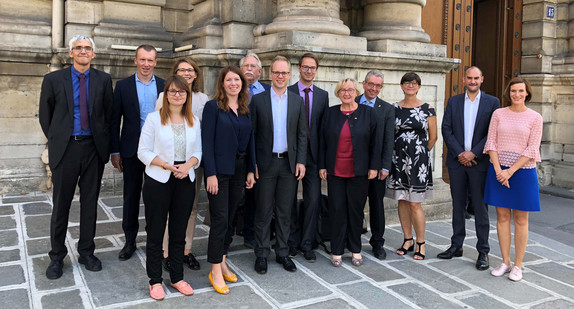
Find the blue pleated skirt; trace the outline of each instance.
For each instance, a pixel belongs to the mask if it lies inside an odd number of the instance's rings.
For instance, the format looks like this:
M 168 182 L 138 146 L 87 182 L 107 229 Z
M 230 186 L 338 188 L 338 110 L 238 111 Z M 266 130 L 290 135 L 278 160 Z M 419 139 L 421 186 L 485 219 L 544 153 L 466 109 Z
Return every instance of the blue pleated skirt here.
M 486 181 L 484 197 L 484 202 L 489 205 L 494 206 L 525 211 L 541 211 L 540 205 L 539 188 L 536 168 L 528 169 L 518 169 L 509 180 L 510 189 L 497 182 L 494 166 L 490 163 Z M 503 170 L 509 167 L 500 166 Z

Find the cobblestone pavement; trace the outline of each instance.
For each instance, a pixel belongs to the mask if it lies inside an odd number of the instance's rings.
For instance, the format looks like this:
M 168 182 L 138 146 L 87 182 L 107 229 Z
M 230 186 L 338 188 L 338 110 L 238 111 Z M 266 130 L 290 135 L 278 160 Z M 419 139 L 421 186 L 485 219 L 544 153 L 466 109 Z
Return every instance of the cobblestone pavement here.
M 137 254 L 132 259 L 122 262 L 116 257 L 124 242 L 121 226 L 121 197 L 101 197 L 99 202 L 96 247 L 96 255 L 102 260 L 103 270 L 99 272 L 86 271 L 77 261 L 77 251 L 79 208 L 76 200 L 71 211 L 67 243 L 70 253 L 65 260 L 64 274 L 59 280 L 48 280 L 44 274 L 49 261 L 49 222 L 51 210 L 51 196 L 41 193 L 24 195 L 3 195 L 0 204 L 0 308 L 80 308 L 153 307 L 178 308 L 182 307 L 205 308 L 346 308 L 350 307 L 363 308 L 574 308 L 574 241 L 568 245 L 531 231 L 524 266 L 524 280 L 515 283 L 504 277 L 496 278 L 485 272 L 478 271 L 473 267 L 477 256 L 474 246 L 476 240 L 472 221 L 467 221 L 467 236 L 463 257 L 450 260 L 437 260 L 436 254 L 447 248 L 450 242 L 451 229 L 449 221 L 436 221 L 427 223 L 427 259 L 421 262 L 413 260 L 412 253 L 405 257 L 392 253 L 403 242 L 399 226 L 388 226 L 385 234 L 388 257 L 383 261 L 376 260 L 371 254 L 367 236 L 363 236 L 365 264 L 359 267 L 352 266 L 350 254 L 345 254 L 343 268 L 333 268 L 329 262 L 329 256 L 319 249 L 316 263 L 308 263 L 299 255 L 294 259 L 298 269 L 295 273 L 286 272 L 270 257 L 269 270 L 266 275 L 259 275 L 253 271 L 254 254 L 243 246 L 242 238 L 236 237 L 228 259 L 230 266 L 238 275 L 240 281 L 230 285 L 230 295 L 218 295 L 209 284 L 206 257 L 208 227 L 198 223 L 193 251 L 203 267 L 198 271 L 185 270 L 185 278 L 195 290 L 194 296 L 183 296 L 166 284 L 166 299 L 159 303 L 149 298 L 145 268 L 145 237 L 143 216 L 141 220 Z M 492 224 L 490 241 L 491 247 L 490 262 L 494 267 L 501 262 L 495 228 Z M 204 213 L 200 211 L 200 222 Z

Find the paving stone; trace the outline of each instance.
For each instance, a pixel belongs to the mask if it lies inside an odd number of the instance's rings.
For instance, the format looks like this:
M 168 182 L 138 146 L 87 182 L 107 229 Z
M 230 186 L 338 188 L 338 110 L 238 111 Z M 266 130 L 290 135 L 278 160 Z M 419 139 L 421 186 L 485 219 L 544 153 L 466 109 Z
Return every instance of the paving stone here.
M 255 258 L 252 253 L 238 255 L 233 257 L 233 263 L 238 267 L 269 295 L 274 299 L 281 304 L 289 303 L 295 301 L 308 299 L 330 295 L 332 292 L 326 288 L 320 285 L 314 280 L 306 274 L 299 270 L 293 273 L 285 271 L 282 266 L 274 261 L 274 254 L 272 254 L 268 260 L 268 273 L 264 275 L 257 274 L 253 268 Z
M 347 264 L 357 271 L 377 282 L 382 282 L 401 279 L 405 278 L 400 274 L 384 265 L 380 264 L 378 259 L 371 257 L 367 258 L 367 256 L 363 254 L 364 263 L 359 267 L 352 266 L 352 256 L 343 256 L 343 263 Z M 401 257 L 395 254 L 398 258 L 402 259 Z
M 13 203 L 11 204 L 22 203 L 40 201 L 44 201 L 48 199 L 45 195 L 27 195 L 29 196 L 10 197 L 6 197 L 2 199 L 3 204 Z
M 426 230 L 443 236 L 450 239 L 452 235 L 452 225 L 450 221 L 435 221 L 433 222 L 427 222 L 426 226 Z M 467 222 L 467 226 L 468 224 L 468 220 Z M 467 231 L 468 233 L 468 228 Z
M 572 261 L 573 257 L 568 255 L 563 254 L 554 250 L 551 248 L 545 246 L 537 245 L 531 245 L 533 246 L 528 246 L 527 250 L 530 252 L 535 254 L 543 258 L 557 262 L 567 262 Z
M 0 267 L 0 286 L 7 286 L 16 284 L 20 284 L 26 282 L 26 280 L 24 276 L 24 272 L 21 265 L 12 265 L 8 266 L 4 266 Z
M 0 231 L 0 248 L 5 247 L 9 247 L 18 245 L 18 234 L 16 230 L 7 230 L 3 231 Z
M 529 272 L 524 274 L 525 276 L 523 280 L 525 280 L 528 282 L 536 284 L 537 286 L 546 288 L 552 291 L 562 295 L 566 297 L 570 297 L 571 298 L 574 294 L 574 287 L 570 286 L 564 284 L 558 280 L 554 280 L 550 278 L 546 277 L 534 272 Z
M 99 237 L 101 238 L 95 238 L 94 241 L 95 242 L 96 250 L 108 248 L 115 247 L 115 244 L 110 241 L 109 239 Z M 77 250 L 78 246 L 78 242 L 75 242 L 74 248 L 75 247 Z
M 311 309 L 323 309 L 342 308 L 340 309 L 347 308 L 355 308 L 345 300 L 340 298 L 335 298 L 337 299 L 332 299 L 330 300 L 317 302 L 309 305 L 298 307 L 299 308 L 304 309 L 302 308 Z
M 16 228 L 16 221 L 10 216 L 6 216 L 8 217 L 0 217 L 0 230 L 7 230 Z
M 352 284 L 339 286 L 339 289 L 343 292 L 348 295 L 356 301 L 368 308 L 408 308 L 408 305 L 393 295 L 367 282 L 359 282 Z
M 574 257 L 574 246 L 569 246 L 563 243 L 546 237 L 536 233 L 529 233 L 529 240 L 534 240 L 543 247 L 547 247 L 551 249 L 561 253 L 569 256 Z M 528 252 L 529 247 L 527 247 Z
M 20 250 L 18 249 L 14 249 L 10 250 L 0 250 L 0 263 L 15 261 L 21 260 L 20 259 Z
M 570 309 L 574 307 L 574 302 L 571 302 L 566 300 L 560 299 L 556 299 L 558 300 L 554 300 L 548 301 L 531 307 L 529 308 L 536 309 Z
M 53 280 L 46 278 L 45 273 L 46 269 L 50 263 L 50 259 L 47 255 L 45 256 L 32 259 L 33 267 L 33 274 L 35 278 L 35 284 L 37 289 L 41 291 L 50 290 L 58 290 L 63 288 L 70 287 L 75 285 L 74 277 L 70 259 L 68 255 L 64 260 L 63 275 L 59 279 Z
M 50 203 L 46 202 L 36 202 L 32 203 L 28 203 L 23 205 L 23 210 L 25 215 L 51 214 L 52 212 L 52 206 Z
M 80 290 L 73 290 L 64 292 L 45 295 L 41 298 L 42 308 L 59 308 L 63 309 L 74 308 L 85 308 L 82 299 L 80 295 Z
M 545 263 L 534 265 L 526 266 L 525 268 L 533 270 L 559 281 L 572 285 L 574 285 L 574 269 L 570 268 L 554 262 Z
M 25 216 L 26 231 L 29 238 L 33 238 L 50 236 L 50 223 L 51 215 L 41 215 L 37 216 Z
M 459 282 L 454 280 L 448 276 L 430 269 L 427 266 L 415 261 L 403 260 L 405 261 L 392 262 L 388 264 L 406 273 L 409 276 L 426 284 L 435 288 L 441 292 L 446 293 L 456 293 L 470 290 L 470 288 Z
M 77 201 L 73 201 L 70 209 L 69 220 L 70 222 L 79 223 L 80 221 L 80 210 L 81 212 L 80 203 Z M 109 219 L 108 215 L 105 212 L 99 204 L 97 207 L 97 220 L 100 221 L 108 221 Z
M 27 252 L 28 256 L 31 256 L 41 254 L 46 254 L 50 251 L 51 247 L 50 239 L 48 238 L 37 238 L 39 239 L 34 239 L 26 241 Z
M 116 207 L 111 209 L 112 212 L 117 218 L 122 219 L 123 217 L 123 207 Z M 145 218 L 145 208 L 143 204 L 141 204 L 139 210 L 139 217 L 140 219 Z
M 451 236 L 447 237 L 430 232 L 426 232 L 428 233 L 425 233 L 425 241 L 428 242 L 434 243 L 434 244 L 443 246 L 447 247 L 451 244 L 450 237 Z M 468 234 L 467 237 L 468 239 Z
M 108 236 L 113 235 L 122 235 L 124 234 L 121 221 L 114 222 L 101 222 L 97 224 L 96 233 L 96 237 Z M 80 225 L 69 227 L 69 231 L 73 239 L 78 239 L 79 237 Z M 145 231 L 145 220 L 141 219 L 139 221 L 139 232 Z
M 147 237 L 144 232 L 143 234 L 137 235 L 136 238 L 136 245 L 139 245 L 144 246 L 146 242 Z M 121 246 L 122 248 L 125 243 L 125 236 L 121 235 L 123 236 L 119 236 L 118 238 L 121 244 Z
M 15 213 L 14 210 L 13 205 L 1 205 L 0 208 L 0 216 L 5 216 L 12 215 Z
M 336 284 L 345 283 L 351 281 L 359 280 L 362 278 L 345 267 L 338 268 L 334 268 L 330 263 L 330 257 L 326 257 L 324 254 L 316 253 L 317 259 L 315 263 L 308 263 L 301 254 L 297 255 L 294 260 L 298 261 L 302 266 L 306 268 L 320 278 L 324 280 L 330 284 Z M 252 265 L 255 261 L 254 254 L 252 256 Z M 269 261 L 274 263 L 276 261 Z
M 3 309 L 21 309 L 29 307 L 29 302 L 28 293 L 26 289 L 13 289 L 11 290 L 0 290 L 0 301 Z
M 416 283 L 407 283 L 391 286 L 387 287 L 412 302 L 421 307 L 426 308 L 460 308 L 460 305 L 454 303 L 444 298 L 440 297 L 440 295 L 433 292 Z
M 454 259 L 450 260 L 438 260 L 429 264 L 444 272 L 457 277 L 465 281 L 469 284 L 475 285 L 497 296 L 517 304 L 524 304 L 545 298 L 551 295 L 527 284 L 523 282 L 511 282 L 505 277 L 494 277 L 490 275 L 488 271 L 482 272 L 477 270 L 473 267 L 468 267 L 467 263 L 461 259 Z
M 458 297 L 456 298 L 473 308 L 493 308 L 500 309 L 513 308 L 487 295 L 479 293 L 470 297 Z
M 119 196 L 121 197 L 115 197 L 103 198 L 99 199 L 104 203 L 104 205 L 108 207 L 112 207 L 123 206 L 123 197 Z
M 202 257 L 197 259 L 201 266 L 200 270 L 195 271 L 190 269 L 184 265 L 183 267 L 184 273 L 184 280 L 190 284 L 194 290 L 199 289 L 211 288 L 208 276 L 211 270 L 210 264 L 206 260 L 206 259 Z M 170 285 L 171 282 L 169 273 L 164 270 L 162 276 L 164 280 L 165 289 L 171 293 L 177 295 L 181 295 L 177 290 Z M 244 279 L 241 275 L 237 273 L 237 269 L 233 263 L 234 259 L 233 257 L 228 259 L 231 270 L 237 274 L 238 278 L 239 283 L 244 281 Z M 234 284 L 227 284 L 231 290 Z
M 489 239 L 490 249 L 489 258 L 491 259 L 490 264 L 495 267 L 502 262 L 501 257 L 502 257 L 499 244 L 496 237 L 494 240 L 491 236 L 490 241 Z M 527 248 L 523 261 L 528 262 L 538 261 L 543 258 L 530 252 L 529 252 Z M 513 244 L 511 247 L 511 261 L 515 260 L 514 249 L 515 251 Z M 492 256 L 496 256 L 493 261 Z

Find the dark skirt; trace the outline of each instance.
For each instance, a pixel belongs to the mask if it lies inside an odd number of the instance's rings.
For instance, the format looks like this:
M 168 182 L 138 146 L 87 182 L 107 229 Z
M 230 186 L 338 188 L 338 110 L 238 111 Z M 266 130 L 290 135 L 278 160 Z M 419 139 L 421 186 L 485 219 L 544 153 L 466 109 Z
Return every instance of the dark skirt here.
M 510 189 L 504 186 L 498 182 L 494 168 L 490 163 L 485 186 L 484 201 L 488 205 L 524 211 L 541 211 L 540 203 L 538 179 L 537 175 L 536 168 L 528 169 L 518 169 L 509 180 Z M 504 170 L 509 167 L 500 166 Z

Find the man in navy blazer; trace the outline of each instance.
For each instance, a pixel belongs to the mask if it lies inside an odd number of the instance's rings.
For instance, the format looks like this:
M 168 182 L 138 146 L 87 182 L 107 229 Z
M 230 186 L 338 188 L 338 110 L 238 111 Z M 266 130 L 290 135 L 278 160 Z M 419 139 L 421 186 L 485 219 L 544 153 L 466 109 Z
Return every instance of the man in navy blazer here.
M 304 100 L 307 125 L 307 148 L 306 171 L 305 176 L 302 180 L 303 196 L 303 204 L 300 210 L 295 197 L 295 204 L 292 210 L 289 242 L 289 254 L 291 258 L 297 255 L 297 250 L 301 249 L 306 260 L 313 263 L 316 259 L 316 256 L 312 249 L 316 246 L 317 223 L 321 200 L 321 180 L 319 176 L 317 165 L 319 153 L 319 132 L 324 113 L 329 106 L 329 97 L 327 92 L 313 84 L 313 81 L 319 66 L 318 58 L 312 53 L 306 53 L 301 56 L 298 64 L 298 68 L 300 75 L 300 80 L 296 83 L 288 87 L 288 90 L 301 96 Z
M 125 236 L 125 244 L 119 254 L 119 260 L 128 260 L 136 250 L 135 242 L 139 227 L 139 218 L 140 199 L 145 165 L 136 157 L 141 130 L 148 114 L 154 111 L 156 101 L 159 93 L 163 91 L 165 81 L 154 75 L 154 68 L 157 62 L 157 51 L 152 45 L 142 45 L 137 48 L 134 61 L 137 67 L 137 73 L 117 82 L 114 92 L 114 105 L 111 129 L 111 158 L 112 164 L 121 174 L 123 171 L 123 209 L 122 226 Z M 120 123 L 122 127 L 120 136 Z
M 470 193 L 471 201 L 475 214 L 475 227 L 477 238 L 476 248 L 479 253 L 475 267 L 479 270 L 485 270 L 489 268 L 488 254 L 490 249 L 488 241 L 489 235 L 489 222 L 487 205 L 483 201 L 486 176 L 489 165 L 489 156 L 483 153 L 484 146 L 487 139 L 489 125 L 492 114 L 500 105 L 499 99 L 480 91 L 480 87 L 484 79 L 480 69 L 474 66 L 466 69 L 464 81 L 466 86 L 466 92 L 449 98 L 445 111 L 442 126 L 442 135 L 447 148 L 447 155 L 445 163 L 448 168 L 453 206 L 452 220 L 453 232 L 451 239 L 451 246 L 445 251 L 436 256 L 442 259 L 449 259 L 462 256 L 462 248 L 465 236 L 465 209 L 467 198 L 467 193 Z

